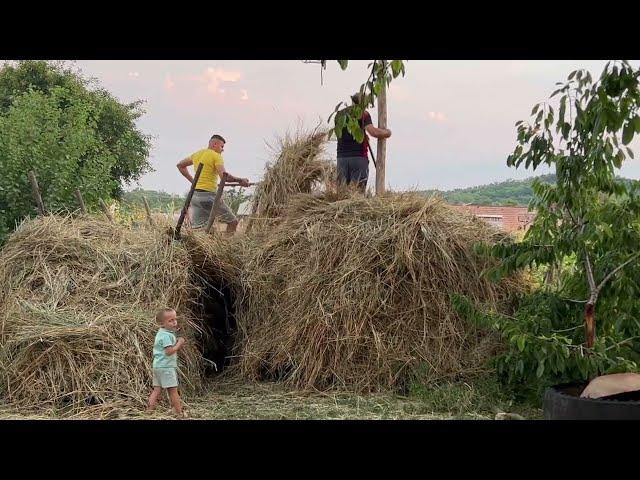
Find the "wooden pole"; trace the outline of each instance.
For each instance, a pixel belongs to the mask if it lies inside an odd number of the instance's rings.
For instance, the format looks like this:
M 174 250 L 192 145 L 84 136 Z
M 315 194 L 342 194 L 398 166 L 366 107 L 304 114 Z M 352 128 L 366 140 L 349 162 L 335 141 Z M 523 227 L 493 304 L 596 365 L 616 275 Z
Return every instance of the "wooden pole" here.
M 222 197 L 223 190 L 225 186 L 227 175 L 226 171 L 222 176 L 222 177 L 219 183 L 218 188 L 211 211 L 209 217 L 205 232 L 209 233 L 213 225 L 217 213 L 216 211 Z
M 386 149 L 386 138 L 379 138 L 377 141 L 377 152 L 376 171 L 376 195 L 381 195 L 385 193 Z M 386 77 L 383 81 L 381 91 L 377 98 L 378 112 L 378 128 L 387 128 L 387 111 L 386 88 Z
M 149 221 L 150 226 L 154 226 L 154 223 L 151 215 L 151 211 L 147 200 L 145 196 L 143 194 L 143 200 L 146 212 L 148 223 Z
M 115 222 L 106 204 L 103 199 L 99 199 L 100 206 L 103 212 L 111 223 L 115 223 Z
M 75 195 L 81 210 L 82 214 L 87 214 L 87 212 L 85 204 L 81 193 L 79 189 L 75 189 Z
M 182 209 L 176 228 L 174 234 L 174 238 L 176 239 L 180 238 L 180 234 L 181 228 L 189 208 L 192 198 L 194 192 L 201 173 L 204 165 L 203 163 L 200 163 L 198 167 L 190 189 Z
M 31 184 L 33 196 L 37 206 L 38 212 L 41 215 L 45 215 L 46 211 L 42 199 L 36 176 L 33 171 L 29 171 L 28 176 L 29 180 Z

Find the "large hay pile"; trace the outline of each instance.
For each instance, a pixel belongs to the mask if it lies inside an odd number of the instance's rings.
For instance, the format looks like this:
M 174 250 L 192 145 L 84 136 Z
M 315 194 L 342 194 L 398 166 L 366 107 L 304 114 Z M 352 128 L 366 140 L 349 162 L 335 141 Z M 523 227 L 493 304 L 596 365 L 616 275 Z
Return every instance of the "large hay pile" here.
M 149 391 L 152 341 L 157 328 L 153 318 L 158 307 L 176 307 L 185 336 L 192 341 L 180 354 L 182 389 L 197 390 L 206 364 L 196 343 L 223 331 L 222 350 L 228 354 L 236 320 L 241 335 L 234 348 L 235 371 L 250 379 L 279 379 L 296 388 L 343 388 L 364 391 L 405 388 L 414 380 L 427 382 L 472 373 L 483 367 L 495 344 L 494 339 L 468 326 L 452 309 L 449 294 L 457 292 L 501 310 L 524 283 L 515 277 L 493 285 L 481 274 L 488 261 L 474 253 L 475 242 L 494 242 L 503 236 L 473 217 L 452 211 L 440 200 L 413 194 L 345 198 L 331 193 L 317 193 L 335 177 L 335 167 L 321 156 L 326 136 L 318 130 L 285 137 L 256 194 L 253 211 L 260 227 L 247 235 L 234 238 L 186 231 L 182 242 L 172 242 L 161 228 L 130 229 L 89 218 L 47 216 L 22 223 L 0 252 L 0 392 L 7 401 L 27 406 L 67 406 L 78 413 L 92 403 L 143 406 Z
M 473 329 L 457 316 L 451 305 L 449 295 L 454 292 L 470 296 L 474 300 L 501 308 L 512 292 L 521 290 L 522 283 L 514 278 L 495 285 L 481 275 L 488 262 L 474 253 L 474 244 L 479 241 L 492 242 L 503 235 L 477 219 L 456 213 L 438 199 L 412 194 L 389 194 L 381 198 L 356 197 L 332 201 L 309 195 L 298 196 L 290 205 L 281 222 L 271 230 L 246 265 L 246 280 L 248 291 L 239 314 L 245 332 L 239 367 L 243 375 L 253 379 L 277 378 L 295 387 L 322 389 L 340 387 L 366 391 L 388 388 L 403 389 L 414 379 L 426 382 L 471 373 L 483 367 L 495 344 L 492 339 Z
M 0 253 L 0 348 L 1 386 L 7 401 L 27 406 L 52 407 L 67 406 L 76 411 L 87 408 L 91 404 L 124 403 L 143 406 L 150 387 L 151 348 L 157 327 L 154 317 L 156 310 L 165 306 L 176 307 L 184 336 L 191 340 L 198 331 L 190 316 L 189 302 L 196 298 L 198 287 L 191 281 L 189 256 L 181 244 L 168 242 L 166 234 L 156 229 L 133 230 L 88 218 L 61 217 L 52 215 L 24 222 L 10 238 Z M 193 390 L 200 384 L 201 358 L 192 340 L 180 354 L 181 381 L 184 388 Z

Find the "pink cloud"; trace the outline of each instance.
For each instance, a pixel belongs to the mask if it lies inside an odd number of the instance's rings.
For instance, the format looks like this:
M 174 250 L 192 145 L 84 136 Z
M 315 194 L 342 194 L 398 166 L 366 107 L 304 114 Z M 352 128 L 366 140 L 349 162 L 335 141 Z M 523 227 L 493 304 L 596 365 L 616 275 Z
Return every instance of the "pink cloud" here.
M 215 67 L 209 67 L 197 74 L 188 74 L 169 76 L 168 74 L 165 83 L 165 90 L 174 90 L 180 93 L 180 100 L 182 105 L 202 105 L 202 102 L 212 98 L 217 103 L 221 102 L 244 103 L 249 99 L 246 89 L 240 89 L 239 83 L 243 76 L 242 72 L 238 71 Z
M 192 77 L 189 79 L 198 83 L 203 84 L 206 86 L 207 91 L 213 94 L 224 93 L 226 89 L 220 88 L 226 84 L 238 82 L 242 76 L 241 72 L 226 70 L 222 68 L 217 68 L 209 67 L 201 74 Z
M 175 87 L 175 83 L 172 79 L 170 75 L 167 75 L 165 81 L 164 85 L 166 90 L 171 90 Z
M 437 112 L 432 111 L 428 112 L 428 118 L 433 121 L 438 123 L 442 123 L 446 121 L 446 116 L 441 112 Z
M 404 86 L 393 83 L 389 87 L 389 94 L 393 99 L 393 101 L 399 101 L 403 102 L 408 101 L 411 99 L 408 89 Z

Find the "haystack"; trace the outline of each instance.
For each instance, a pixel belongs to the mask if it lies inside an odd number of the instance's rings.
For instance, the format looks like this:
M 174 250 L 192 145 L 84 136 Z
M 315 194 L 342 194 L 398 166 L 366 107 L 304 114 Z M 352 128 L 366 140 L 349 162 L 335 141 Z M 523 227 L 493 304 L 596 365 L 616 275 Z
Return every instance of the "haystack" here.
M 200 384 L 202 361 L 195 340 L 199 329 L 190 313 L 192 301 L 197 300 L 199 285 L 191 279 L 189 254 L 183 245 L 168 241 L 166 234 L 158 229 L 133 230 L 86 217 L 76 218 L 51 215 L 24 222 L 12 235 L 0 253 L 0 366 L 2 373 L 0 383 L 5 399 L 12 403 L 32 407 L 68 407 L 77 411 L 95 404 L 123 403 L 143 406 L 150 389 L 151 348 L 157 327 L 154 318 L 156 310 L 167 305 L 177 308 L 182 329 L 180 333 L 190 341 L 181 354 L 181 382 L 185 390 L 196 390 Z
M 412 381 L 429 382 L 471 374 L 483 368 L 495 345 L 494 339 L 474 329 L 457 316 L 450 302 L 450 293 L 460 293 L 499 310 L 508 308 L 511 296 L 523 288 L 522 280 L 513 277 L 495 285 L 482 275 L 490 261 L 475 254 L 474 245 L 479 241 L 492 243 L 504 235 L 474 217 L 453 212 L 441 199 L 413 194 L 389 194 L 383 197 L 333 199 L 301 194 L 288 203 L 286 213 L 255 249 L 245 268 L 247 292 L 238 315 L 244 336 L 238 368 L 243 375 L 252 379 L 276 379 L 298 388 L 346 388 L 354 390 L 406 389 Z

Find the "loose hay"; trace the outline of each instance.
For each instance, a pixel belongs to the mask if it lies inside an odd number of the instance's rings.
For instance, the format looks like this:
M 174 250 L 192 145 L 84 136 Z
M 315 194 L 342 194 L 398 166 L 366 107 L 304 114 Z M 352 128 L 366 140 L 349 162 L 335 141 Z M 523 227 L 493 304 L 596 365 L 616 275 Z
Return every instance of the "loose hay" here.
M 301 193 L 309 193 L 331 183 L 335 175 L 335 165 L 330 160 L 322 158 L 323 148 L 327 140 L 327 132 L 317 128 L 309 132 L 299 129 L 293 134 L 287 134 L 283 137 L 278 139 L 278 145 L 274 150 L 276 154 L 273 162 L 267 164 L 263 180 L 257 187 L 252 201 L 251 218 L 248 225 L 248 230 L 272 225 L 275 219 L 283 214 L 290 199 L 295 195 Z
M 300 195 L 290 203 L 286 214 L 257 247 L 246 266 L 246 292 L 239 315 L 244 333 L 239 371 L 250 379 L 279 379 L 294 387 L 321 389 L 344 387 L 361 391 L 372 391 L 389 388 L 402 390 L 413 380 L 428 382 L 476 372 L 483 367 L 495 344 L 493 339 L 472 328 L 459 318 L 451 306 L 449 294 L 456 292 L 497 308 L 504 308 L 512 293 L 522 290 L 523 282 L 515 277 L 494 285 L 481 274 L 489 262 L 473 252 L 477 241 L 494 241 L 504 236 L 478 219 L 453 212 L 441 200 L 413 194 L 389 194 L 381 198 L 356 197 L 332 201 L 309 195 Z
M 191 280 L 188 253 L 181 244 L 169 241 L 164 233 L 155 229 L 133 230 L 86 217 L 78 218 L 52 216 L 24 222 L 10 238 L 0 254 L 0 366 L 2 373 L 0 384 L 7 400 L 17 405 L 45 407 L 69 407 L 73 412 L 88 408 L 92 404 L 127 403 L 143 407 L 150 389 L 152 344 L 157 327 L 153 318 L 157 309 L 168 305 L 177 309 L 182 329 L 180 334 L 191 340 L 180 353 L 180 378 L 183 389 L 194 391 L 200 386 L 201 358 L 193 339 L 198 330 L 189 313 L 188 303 L 197 295 L 198 286 Z

